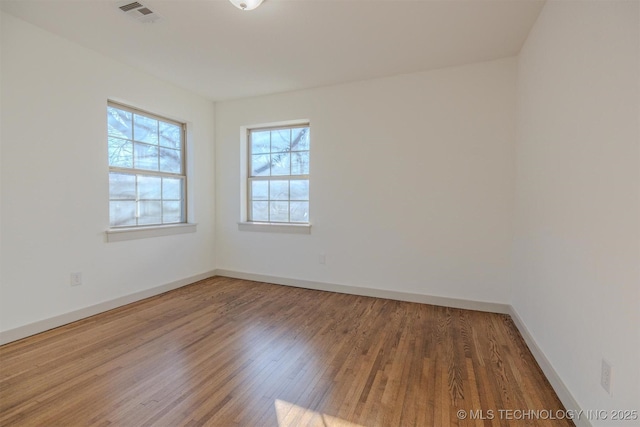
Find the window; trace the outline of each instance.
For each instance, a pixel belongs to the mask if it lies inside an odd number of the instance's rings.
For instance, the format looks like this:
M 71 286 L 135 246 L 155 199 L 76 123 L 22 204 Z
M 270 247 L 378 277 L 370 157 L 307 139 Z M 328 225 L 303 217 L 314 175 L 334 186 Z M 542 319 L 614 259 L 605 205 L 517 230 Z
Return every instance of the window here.
M 309 224 L 309 166 L 310 144 L 310 129 L 308 124 L 284 127 L 248 129 L 248 158 L 249 170 L 247 187 L 248 191 L 247 216 L 250 222 Z
M 185 151 L 185 124 L 164 118 L 121 105 L 109 102 L 107 109 L 108 135 L 110 224 L 110 227 L 131 227 L 182 223 L 186 223 L 186 180 L 184 155 Z

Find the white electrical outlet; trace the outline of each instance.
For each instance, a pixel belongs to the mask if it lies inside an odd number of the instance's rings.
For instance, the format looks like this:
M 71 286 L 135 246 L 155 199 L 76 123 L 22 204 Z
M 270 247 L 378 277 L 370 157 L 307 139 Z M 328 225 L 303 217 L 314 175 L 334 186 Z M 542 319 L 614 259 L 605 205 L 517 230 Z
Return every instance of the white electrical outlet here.
M 319 259 L 319 264 L 324 265 L 326 264 L 326 257 L 324 253 L 320 253 L 319 256 L 318 261 Z
M 601 385 L 611 396 L 612 392 L 611 386 L 612 378 L 612 367 L 610 363 L 604 359 L 602 359 L 601 376 Z
M 70 285 L 73 286 L 78 286 L 82 284 L 82 273 L 80 272 L 75 272 L 70 274 Z

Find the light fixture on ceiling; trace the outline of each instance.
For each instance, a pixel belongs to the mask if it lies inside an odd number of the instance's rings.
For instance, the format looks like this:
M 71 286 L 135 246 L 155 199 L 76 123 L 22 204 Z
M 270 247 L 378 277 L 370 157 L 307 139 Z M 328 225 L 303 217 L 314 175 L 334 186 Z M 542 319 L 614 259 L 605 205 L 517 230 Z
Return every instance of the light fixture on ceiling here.
M 233 5 L 242 10 L 246 11 L 255 9 L 265 0 L 229 0 Z

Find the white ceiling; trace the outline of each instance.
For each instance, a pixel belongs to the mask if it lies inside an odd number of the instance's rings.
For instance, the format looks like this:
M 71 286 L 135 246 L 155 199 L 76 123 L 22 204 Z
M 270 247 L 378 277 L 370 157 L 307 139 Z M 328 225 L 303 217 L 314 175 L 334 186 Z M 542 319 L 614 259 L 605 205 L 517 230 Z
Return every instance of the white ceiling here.
M 139 23 L 118 10 L 118 0 L 0 0 L 2 10 L 91 49 L 214 100 L 236 98 L 315 87 L 495 59 L 517 54 L 543 6 L 542 0 L 268 0 L 255 11 L 242 12 L 226 0 L 137 0 L 163 17 L 154 24 Z

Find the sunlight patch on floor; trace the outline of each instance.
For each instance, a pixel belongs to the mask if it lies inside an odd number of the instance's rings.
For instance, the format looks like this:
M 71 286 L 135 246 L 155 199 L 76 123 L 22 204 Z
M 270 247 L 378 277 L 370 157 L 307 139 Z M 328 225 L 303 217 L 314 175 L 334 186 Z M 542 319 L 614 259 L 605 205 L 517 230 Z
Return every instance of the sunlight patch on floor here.
M 363 426 L 338 418 L 325 414 L 313 411 L 282 400 L 276 399 L 274 403 L 279 427 L 291 427 L 303 425 L 307 426 L 334 427 L 363 427 Z

